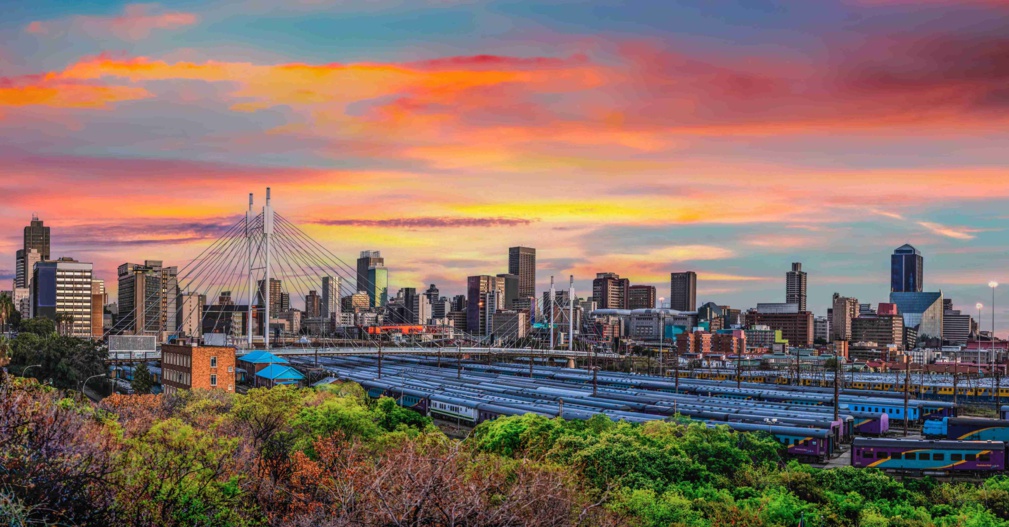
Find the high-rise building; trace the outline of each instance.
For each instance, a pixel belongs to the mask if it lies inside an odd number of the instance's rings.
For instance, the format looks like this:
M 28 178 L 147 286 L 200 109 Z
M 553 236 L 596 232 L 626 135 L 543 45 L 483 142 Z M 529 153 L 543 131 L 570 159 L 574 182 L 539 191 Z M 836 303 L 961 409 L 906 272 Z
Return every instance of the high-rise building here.
M 385 306 L 388 301 L 388 269 L 381 264 L 376 264 L 368 269 L 368 280 L 369 288 L 368 293 L 371 307 L 378 308 Z
M 162 337 L 177 330 L 177 320 L 178 280 L 176 267 L 164 267 L 162 261 L 147 260 L 142 264 L 125 263 L 118 267 L 118 302 L 121 316 L 114 329 L 116 333 L 122 333 L 139 335 L 146 334 Z
M 695 311 L 697 306 L 696 301 L 697 276 L 695 272 L 691 271 L 685 272 L 671 273 L 670 302 L 670 309 L 681 311 Z
M 504 304 L 503 309 L 515 309 L 515 303 L 519 296 L 519 276 L 515 274 L 498 274 L 497 277 L 504 282 L 505 294 L 503 300 Z
M 828 317 L 814 317 L 814 341 L 819 341 L 830 342 L 830 325 L 831 319 Z
M 176 318 L 178 326 L 177 330 L 179 337 L 198 337 L 202 334 L 203 305 L 200 299 L 200 295 L 188 293 L 180 293 L 176 304 L 178 309 Z
M 35 265 L 43 260 L 41 252 L 35 248 L 31 248 L 24 251 L 23 266 L 23 274 L 25 283 L 24 287 L 31 288 L 31 281 L 33 276 Z
M 906 329 L 914 329 L 916 333 L 916 344 L 939 347 L 944 333 L 944 326 L 943 293 L 939 292 L 891 292 L 890 297 L 890 302 L 896 304 L 898 311 L 903 317 L 903 324 Z
M 487 336 L 493 323 L 492 318 L 494 313 L 503 308 L 504 289 L 505 285 L 504 280 L 494 276 L 479 275 L 468 277 L 467 282 L 468 303 L 466 310 L 468 332 L 478 336 Z
M 32 279 L 32 318 L 44 317 L 58 322 L 57 327 L 60 332 L 67 335 L 82 338 L 91 338 L 93 331 L 91 319 L 92 315 L 92 264 L 79 262 L 69 258 L 62 258 L 56 261 L 39 262 L 35 267 Z
M 311 290 L 305 298 L 306 305 L 305 308 L 305 318 L 317 318 L 321 317 L 322 311 L 322 303 L 321 298 L 316 291 Z
M 853 319 L 859 316 L 859 301 L 855 298 L 843 297 L 836 293 L 833 295 L 831 329 L 831 341 L 849 341 L 852 335 L 851 324 Z
M 36 249 L 40 253 L 42 261 L 49 261 L 51 257 L 50 248 L 50 228 L 45 226 L 43 221 L 39 220 L 37 216 L 33 214 L 30 224 L 24 228 L 24 232 L 23 247 L 26 258 L 30 249 Z
M 104 280 L 93 279 L 91 291 L 92 299 L 91 311 L 92 337 L 96 339 L 102 338 L 104 334 L 104 306 L 107 302 L 107 295 Z
M 786 273 L 786 303 L 794 303 L 799 305 L 799 311 L 807 311 L 807 273 L 802 270 L 802 263 L 796 262 L 792 264 L 792 270 Z
M 598 273 L 596 277 L 593 281 L 593 299 L 597 302 L 599 309 L 629 309 L 629 298 L 628 291 L 630 287 L 629 280 L 625 278 L 622 279 L 618 274 L 610 272 Z
M 920 252 L 910 244 L 905 244 L 894 251 L 891 257 L 891 292 L 923 292 L 923 258 Z
M 14 288 L 27 288 L 25 277 L 26 279 L 25 258 L 25 251 L 19 248 L 16 252 L 15 277 Z
M 774 330 L 780 330 L 784 339 L 788 340 L 790 347 L 810 347 L 814 341 L 814 329 L 813 316 L 811 312 L 782 312 L 778 310 L 771 310 L 764 313 L 759 310 L 751 310 L 746 313 L 746 325 L 750 327 L 760 325 L 769 327 Z
M 518 275 L 518 290 L 517 297 L 525 298 L 535 296 L 536 283 L 536 248 L 524 247 L 509 247 L 509 260 L 508 273 L 514 275 Z
M 893 346 L 899 349 L 903 349 L 904 339 L 904 331 L 903 318 L 899 315 L 893 314 L 887 315 L 877 314 L 856 317 L 852 322 L 852 342 L 874 343 L 880 347 L 888 347 Z
M 628 288 L 628 309 L 648 309 L 655 308 L 656 304 L 656 287 L 647 285 L 635 285 Z
M 269 287 L 270 317 L 273 318 L 284 312 L 283 285 L 281 280 L 277 279 L 271 278 Z M 256 305 L 261 310 L 265 308 L 265 300 L 267 297 L 267 292 L 265 284 L 265 280 L 257 280 L 258 293 L 256 300 Z
M 462 312 L 466 310 L 468 305 L 468 299 L 466 295 L 455 295 L 451 300 L 451 307 L 450 311 L 457 312 Z
M 435 284 L 430 284 L 429 288 L 423 294 L 428 298 L 429 302 L 433 305 L 441 299 L 440 292 Z
M 373 307 L 377 307 L 375 299 L 381 295 L 376 295 L 376 285 L 370 277 L 369 273 L 372 268 L 380 267 L 384 267 L 384 259 L 381 255 L 380 251 L 361 251 L 360 256 L 357 261 L 357 269 L 356 283 L 357 291 L 364 291 L 368 293 Z M 385 285 L 387 289 L 387 273 Z M 375 273 L 380 276 L 382 273 Z
M 949 345 L 965 345 L 968 341 L 973 329 L 974 322 L 970 314 L 962 314 L 960 310 L 954 310 L 951 299 L 944 299 L 943 334 L 943 343 Z
M 342 298 L 341 303 L 342 311 L 349 313 L 355 313 L 369 309 L 370 305 L 370 300 L 366 292 L 360 291 Z
M 340 298 L 341 281 L 340 277 L 324 276 L 322 280 L 321 309 L 321 317 L 331 320 L 334 316 L 339 318 L 341 305 Z

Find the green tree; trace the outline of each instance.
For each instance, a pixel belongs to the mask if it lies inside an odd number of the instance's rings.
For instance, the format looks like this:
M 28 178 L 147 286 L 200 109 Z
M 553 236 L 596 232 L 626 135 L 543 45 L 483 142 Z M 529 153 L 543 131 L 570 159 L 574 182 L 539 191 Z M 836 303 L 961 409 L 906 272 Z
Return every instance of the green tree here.
M 154 378 L 149 369 L 146 363 L 143 362 L 134 367 L 133 378 L 131 382 L 131 386 L 135 393 L 140 394 L 149 394 L 154 384 Z
M 17 311 L 12 298 L 5 292 L 0 294 L 0 332 L 6 332 L 10 329 L 10 325 L 12 321 L 13 314 Z
M 41 337 L 48 337 L 55 333 L 56 329 L 54 322 L 46 317 L 41 317 L 27 319 L 21 322 L 19 332 L 23 334 L 28 333 L 37 335 Z

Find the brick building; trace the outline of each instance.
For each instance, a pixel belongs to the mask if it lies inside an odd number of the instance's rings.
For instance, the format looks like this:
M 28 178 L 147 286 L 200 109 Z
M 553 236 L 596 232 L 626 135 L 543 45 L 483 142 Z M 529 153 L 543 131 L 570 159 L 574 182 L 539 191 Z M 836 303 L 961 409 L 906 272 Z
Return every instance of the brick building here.
M 165 394 L 171 394 L 179 390 L 203 389 L 208 390 L 215 389 L 234 392 L 235 380 L 235 348 L 191 345 L 174 345 L 164 344 L 162 348 L 162 384 Z
M 784 339 L 788 340 L 789 346 L 794 347 L 809 347 L 813 345 L 814 339 L 814 329 L 813 314 L 807 311 L 794 313 L 785 313 L 761 312 L 757 310 L 751 310 L 746 313 L 746 323 L 747 327 L 762 325 L 774 330 L 780 330 Z

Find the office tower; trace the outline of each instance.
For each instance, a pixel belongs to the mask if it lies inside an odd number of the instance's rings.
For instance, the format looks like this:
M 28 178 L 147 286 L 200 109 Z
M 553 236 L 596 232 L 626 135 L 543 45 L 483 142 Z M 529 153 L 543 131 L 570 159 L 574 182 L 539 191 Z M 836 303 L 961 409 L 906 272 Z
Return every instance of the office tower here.
M 494 276 L 484 275 L 467 277 L 467 306 L 466 310 L 468 331 L 477 336 L 485 336 L 489 334 L 489 330 L 492 326 L 492 317 L 495 312 L 503 308 L 504 289 L 505 285 L 504 281 Z
M 905 244 L 894 251 L 891 257 L 891 292 L 923 292 L 923 258 L 920 252 L 909 244 Z
M 384 259 L 381 255 L 381 251 L 361 251 L 360 256 L 357 262 L 356 291 L 362 291 L 369 292 L 369 296 L 372 300 L 374 306 L 374 284 L 369 278 L 369 270 L 374 267 L 384 267 Z
M 830 342 L 830 317 L 814 317 L 814 341 L 819 341 Z
M 31 299 L 30 290 L 26 287 L 22 288 L 16 288 L 13 290 L 12 297 L 15 307 L 20 314 L 22 319 L 27 319 L 31 317 Z
M 104 306 L 107 302 L 107 296 L 105 288 L 104 280 L 93 279 L 91 290 L 92 301 L 91 310 L 92 338 L 100 339 L 104 334 Z
M 338 317 L 340 313 L 340 297 L 341 281 L 339 277 L 325 276 L 322 279 L 322 293 L 321 295 L 322 309 L 321 317 L 331 320 L 334 316 Z
M 795 261 L 792 265 L 792 270 L 786 273 L 786 303 L 793 303 L 798 304 L 800 312 L 807 310 L 807 276 L 806 272 L 802 271 L 802 264 Z
M 286 310 L 283 309 L 284 298 L 283 300 L 282 280 L 271 278 L 269 291 L 270 307 L 270 315 L 272 319 Z M 265 309 L 265 301 L 267 294 L 265 287 L 265 280 L 257 280 L 258 293 L 256 303 L 257 307 L 261 309 Z M 288 309 L 289 307 L 289 295 L 288 297 Z
M 451 300 L 451 311 L 456 312 L 462 312 L 466 310 L 468 304 L 468 300 L 466 295 L 455 295 Z
M 291 310 L 290 298 L 290 294 L 287 292 L 280 292 L 280 300 L 279 313 L 285 313 Z
M 780 330 L 784 339 L 788 340 L 790 347 L 808 347 L 814 344 L 814 322 L 812 313 L 807 311 L 798 311 L 786 312 L 778 308 L 762 309 L 758 303 L 758 309 L 746 311 L 746 327 L 759 326 L 767 326 L 773 330 Z M 778 306 L 783 305 L 794 306 L 794 304 L 768 304 L 767 306 Z
M 16 252 L 15 277 L 14 288 L 27 288 L 25 277 L 26 277 L 25 260 L 25 251 L 19 248 Z
M 361 291 L 348 296 L 341 298 L 341 307 L 343 312 L 354 313 L 369 309 L 370 305 L 370 299 L 366 292 Z
M 50 228 L 45 226 L 43 221 L 39 220 L 37 216 L 33 214 L 30 224 L 24 228 L 23 248 L 26 256 L 26 258 L 30 249 L 37 249 L 41 256 L 41 261 L 49 261 L 51 257 L 50 250 Z
M 852 335 L 851 324 L 853 319 L 859 316 L 860 305 L 856 298 L 843 297 L 834 292 L 832 306 L 831 335 L 830 341 L 849 341 Z
M 597 273 L 596 277 L 593 281 L 593 298 L 598 304 L 599 309 L 629 309 L 629 299 L 628 290 L 630 286 L 629 280 L 625 278 L 621 279 L 617 273 L 606 272 L 608 273 Z
M 851 342 L 873 343 L 880 347 L 896 346 L 899 350 L 904 348 L 904 325 L 902 317 L 892 305 L 880 304 L 880 308 L 876 313 L 859 316 L 852 320 L 852 333 Z
M 148 334 L 162 336 L 177 329 L 177 311 L 178 283 L 176 267 L 164 267 L 162 261 L 145 260 L 144 264 L 125 263 L 118 267 L 118 304 L 122 316 L 115 326 L 116 332 L 139 335 Z
M 415 288 L 404 288 L 399 291 L 402 298 L 404 311 L 404 322 L 411 324 L 427 324 L 428 319 L 432 318 L 432 305 L 427 294 L 418 294 Z
M 429 288 L 425 291 L 424 295 L 428 298 L 429 302 L 433 305 L 441 299 L 439 290 L 435 284 L 430 284 Z
M 57 322 L 57 329 L 62 334 L 82 338 L 91 338 L 93 330 L 91 321 L 92 313 L 92 264 L 79 262 L 69 258 L 62 258 L 56 261 L 39 262 L 35 267 L 32 279 L 32 317 L 44 317 Z
M 176 302 L 177 308 L 176 320 L 178 325 L 176 329 L 179 337 L 197 337 L 202 334 L 203 306 L 199 295 L 188 293 L 180 293 Z
M 536 248 L 524 247 L 509 247 L 509 259 L 508 274 L 518 275 L 518 298 L 534 297 L 536 285 Z
M 656 307 L 656 289 L 654 286 L 642 285 L 629 286 L 628 293 L 628 309 L 651 309 Z
M 973 331 L 973 327 L 974 323 L 970 314 L 964 314 L 959 310 L 954 310 L 951 299 L 944 299 L 943 332 L 943 339 L 944 345 L 965 345 L 968 341 Z
M 505 292 L 503 300 L 503 309 L 514 309 L 515 302 L 519 297 L 519 287 L 520 279 L 518 275 L 514 274 L 498 274 L 497 276 L 499 279 L 504 281 L 504 286 Z
M 372 308 L 379 308 L 385 306 L 388 301 L 388 270 L 380 263 L 372 266 L 368 269 L 367 282 L 369 289 L 367 291 Z
M 232 296 L 231 291 L 222 291 L 219 295 L 217 305 L 223 306 L 228 305 L 234 305 L 234 301 Z
M 316 291 L 311 290 L 305 298 L 305 318 L 317 318 L 321 317 L 322 309 L 322 305 L 321 298 Z
M 25 283 L 24 287 L 31 288 L 31 282 L 33 275 L 35 265 L 43 260 L 41 252 L 35 248 L 31 248 L 24 251 L 23 266 L 23 271 L 22 273 L 24 277 Z
M 891 292 L 890 297 L 890 303 L 896 304 L 898 312 L 902 315 L 905 328 L 916 330 L 916 342 L 928 346 L 938 347 L 941 343 L 944 327 L 943 294 L 939 292 Z
M 683 311 L 696 311 L 696 298 L 697 276 L 695 272 L 691 271 L 685 272 L 671 273 L 670 302 L 670 308 L 674 310 Z
M 452 311 L 451 301 L 443 297 L 431 303 L 431 318 L 440 319 L 447 317 L 447 314 Z M 429 302 L 431 297 L 427 297 Z

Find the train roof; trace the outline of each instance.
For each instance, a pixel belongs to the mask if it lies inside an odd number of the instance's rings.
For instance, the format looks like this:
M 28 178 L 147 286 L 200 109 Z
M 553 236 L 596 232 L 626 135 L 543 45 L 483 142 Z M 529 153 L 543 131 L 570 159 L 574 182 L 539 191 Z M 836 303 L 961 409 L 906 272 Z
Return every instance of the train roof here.
M 947 422 L 949 425 L 958 424 L 971 424 L 980 425 L 988 427 L 1009 427 L 1009 420 L 996 419 L 973 417 L 950 417 Z

